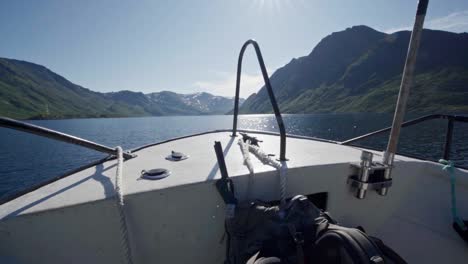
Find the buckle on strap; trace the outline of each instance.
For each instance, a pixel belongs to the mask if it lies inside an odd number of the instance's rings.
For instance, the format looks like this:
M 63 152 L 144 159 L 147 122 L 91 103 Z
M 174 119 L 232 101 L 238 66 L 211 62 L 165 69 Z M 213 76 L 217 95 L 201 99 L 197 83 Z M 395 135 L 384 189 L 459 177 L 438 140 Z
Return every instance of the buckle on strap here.
M 303 232 L 298 232 L 294 224 L 288 224 L 288 228 L 290 233 L 293 238 L 295 243 L 299 245 L 303 245 L 305 240 L 304 241 L 304 236 Z
M 219 169 L 221 174 L 221 179 L 217 180 L 215 184 L 218 191 L 220 195 L 224 201 L 226 205 L 226 218 L 233 218 L 235 214 L 235 210 L 237 202 L 235 195 L 234 189 L 234 185 L 232 181 L 228 175 L 223 152 L 221 144 L 219 141 L 215 141 L 214 147 L 216 154 L 218 162 Z
M 234 194 L 234 186 L 232 180 L 229 178 L 222 178 L 218 180 L 217 180 L 215 184 L 218 191 L 222 198 L 226 204 L 237 204 L 237 200 Z

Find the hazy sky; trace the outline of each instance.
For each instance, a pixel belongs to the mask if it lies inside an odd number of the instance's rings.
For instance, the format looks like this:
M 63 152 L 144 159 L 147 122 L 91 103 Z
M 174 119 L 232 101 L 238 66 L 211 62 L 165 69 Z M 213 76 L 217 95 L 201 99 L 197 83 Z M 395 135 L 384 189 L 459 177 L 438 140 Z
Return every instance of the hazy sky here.
M 289 62 L 292 58 L 307 55 L 321 39 L 332 32 L 339 31 L 351 26 L 363 24 L 387 32 L 408 28 L 413 22 L 417 1 L 409 0 L 240 0 L 194 0 L 184 1 L 172 0 L 164 1 L 72 0 L 42 1 L 2 0 L 0 4 L 0 57 L 14 58 L 34 62 L 45 66 L 75 83 L 94 90 L 103 92 L 125 90 L 148 92 L 167 90 L 183 93 L 205 91 L 220 95 L 233 96 L 238 52 L 244 41 L 252 37 L 259 41 L 269 73 Z M 426 27 L 458 32 L 468 32 L 468 0 L 430 0 Z M 252 51 L 248 51 L 245 63 L 241 95 L 246 97 L 260 88 L 262 80 Z

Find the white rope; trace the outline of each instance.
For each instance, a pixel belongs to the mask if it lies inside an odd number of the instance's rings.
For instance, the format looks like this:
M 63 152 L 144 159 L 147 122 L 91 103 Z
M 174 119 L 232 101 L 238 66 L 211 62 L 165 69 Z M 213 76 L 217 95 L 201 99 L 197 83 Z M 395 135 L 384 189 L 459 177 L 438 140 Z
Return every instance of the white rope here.
M 250 157 L 249 151 L 248 144 L 245 144 L 241 138 L 238 142 L 239 146 L 240 146 L 244 161 L 243 164 L 248 168 L 249 172 L 247 187 L 246 196 L 248 201 L 252 200 L 251 199 L 251 193 L 253 182 L 254 172 L 254 168 L 251 160 Z
M 279 177 L 280 193 L 281 204 L 284 205 L 285 203 L 287 192 L 286 194 L 287 188 L 287 165 L 285 161 L 280 163 L 264 152 L 258 147 L 245 142 L 241 139 L 239 139 L 239 144 L 241 148 L 244 159 L 244 163 L 249 169 L 249 171 L 252 170 L 252 177 L 253 175 L 253 166 L 251 162 L 250 158 L 244 149 L 248 149 L 248 151 L 254 154 L 263 164 L 272 166 L 272 167 L 276 168 L 279 173 Z M 249 164 L 246 164 L 248 160 Z
M 124 202 L 122 181 L 123 171 L 123 151 L 121 147 L 117 147 L 117 160 L 116 181 L 115 191 L 116 191 L 117 206 L 119 214 L 119 218 L 121 234 L 121 243 L 123 247 L 125 256 L 128 264 L 133 264 L 131 251 L 128 234 L 128 230 L 127 223 L 124 210 Z
M 281 205 L 284 205 L 287 197 L 286 198 L 287 192 L 287 165 L 285 161 L 281 162 L 282 165 L 279 170 L 280 188 Z

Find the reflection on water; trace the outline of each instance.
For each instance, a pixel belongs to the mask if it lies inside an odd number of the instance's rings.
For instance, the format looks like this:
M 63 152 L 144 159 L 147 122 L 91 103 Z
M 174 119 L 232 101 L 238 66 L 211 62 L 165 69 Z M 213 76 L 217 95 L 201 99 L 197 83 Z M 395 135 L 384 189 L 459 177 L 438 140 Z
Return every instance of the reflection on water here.
M 11 130 L 0 128 L 0 196 L 9 195 L 57 175 L 105 156 L 100 153 L 79 147 Z M 218 129 L 228 129 L 232 127 L 232 116 L 177 116 L 175 117 L 155 117 L 133 118 L 53 120 L 30 121 L 36 124 L 80 137 L 113 147 L 120 145 L 125 149 L 135 148 L 139 146 L 185 135 Z M 385 114 L 315 114 L 311 115 L 283 115 L 287 133 L 341 141 L 391 125 L 391 115 Z M 441 157 L 445 136 L 446 120 L 432 120 L 403 130 L 399 148 L 401 153 L 420 156 L 436 160 Z M 468 124 L 462 124 L 456 123 L 454 131 L 454 142 L 452 150 L 452 158 L 458 164 L 468 166 L 468 151 L 467 140 Z M 270 131 L 277 131 L 277 125 L 274 115 L 240 115 L 239 120 L 239 128 L 246 129 Z M 384 149 L 388 138 L 388 133 L 357 142 L 360 145 Z

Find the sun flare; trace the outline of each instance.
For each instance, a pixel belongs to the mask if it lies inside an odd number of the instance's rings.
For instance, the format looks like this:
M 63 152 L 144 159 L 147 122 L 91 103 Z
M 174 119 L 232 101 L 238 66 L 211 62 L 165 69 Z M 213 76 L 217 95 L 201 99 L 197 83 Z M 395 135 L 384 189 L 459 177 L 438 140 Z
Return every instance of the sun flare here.
M 253 3 L 254 7 L 258 10 L 269 12 L 278 13 L 284 8 L 290 6 L 290 0 L 254 0 Z

